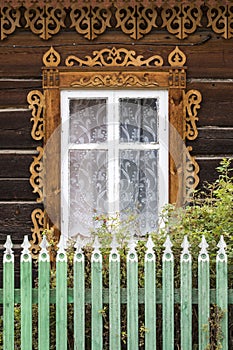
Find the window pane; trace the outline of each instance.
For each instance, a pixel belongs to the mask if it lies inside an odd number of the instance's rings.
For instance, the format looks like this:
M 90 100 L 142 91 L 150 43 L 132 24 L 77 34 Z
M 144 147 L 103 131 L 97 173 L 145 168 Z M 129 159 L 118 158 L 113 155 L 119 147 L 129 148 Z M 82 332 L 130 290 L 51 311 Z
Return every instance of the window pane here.
M 144 234 L 157 228 L 158 214 L 158 152 L 155 150 L 144 151 L 132 150 L 124 150 L 120 152 L 120 211 L 122 216 L 134 214 L 136 217 L 136 221 L 138 221 L 140 234 Z
M 154 98 L 122 98 L 119 100 L 120 104 L 120 142 L 157 142 L 158 122 L 158 100 Z
M 81 144 L 86 143 L 97 143 L 105 142 L 107 139 L 106 112 L 106 99 L 74 99 L 70 101 L 70 133 L 69 131 L 70 138 L 69 143 L 77 143 Z
M 95 215 L 100 214 L 107 213 L 108 209 L 107 182 L 107 151 L 97 150 L 86 151 L 80 150 L 70 150 L 70 182 L 69 197 L 70 195 L 69 210 L 70 215 L 69 222 L 69 231 L 72 237 L 79 233 L 86 235 L 90 233 L 90 228 L 93 228 L 93 219 Z

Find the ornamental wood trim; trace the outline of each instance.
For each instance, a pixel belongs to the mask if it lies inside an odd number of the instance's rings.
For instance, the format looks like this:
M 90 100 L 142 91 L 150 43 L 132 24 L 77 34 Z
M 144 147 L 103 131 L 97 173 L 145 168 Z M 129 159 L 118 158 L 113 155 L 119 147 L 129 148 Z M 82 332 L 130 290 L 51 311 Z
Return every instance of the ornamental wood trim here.
M 4 40 L 10 35 L 16 32 L 17 28 L 29 30 L 43 40 L 48 40 L 53 36 L 65 29 L 70 30 L 75 30 L 77 34 L 82 36 L 88 40 L 94 40 L 108 30 L 121 30 L 123 34 L 136 41 L 141 39 L 152 32 L 156 34 L 165 29 L 170 34 L 182 41 L 194 33 L 200 28 L 208 28 L 218 35 L 226 39 L 230 39 L 233 35 L 232 23 L 233 21 L 233 9 L 232 4 L 221 4 L 202 6 L 192 3 L 177 3 L 172 6 L 165 5 L 161 6 L 154 4 L 147 5 L 143 3 L 117 6 L 113 4 L 110 7 L 105 4 L 88 4 L 82 5 L 74 3 L 68 8 L 60 3 L 52 4 L 47 3 L 43 6 L 36 2 L 30 6 L 16 6 L 14 9 L 7 1 L 5 4 L 0 6 L 0 40 Z
M 36 90 L 29 93 L 28 98 L 29 106 L 32 110 L 32 136 L 37 140 L 43 140 L 44 144 L 43 149 L 37 148 L 39 152 L 38 156 L 34 158 L 31 168 L 32 175 L 30 181 L 36 194 L 38 192 L 38 201 L 43 201 L 45 208 L 43 222 L 44 227 L 53 227 L 54 236 L 58 237 L 61 217 L 60 200 L 60 126 L 61 122 L 60 109 L 60 89 L 107 88 L 141 88 L 150 89 L 154 88 L 167 89 L 169 93 L 169 132 L 170 136 L 169 145 L 169 190 L 170 202 L 175 202 L 180 205 L 191 196 L 192 191 L 198 184 L 198 172 L 199 168 L 194 158 L 189 154 L 190 150 L 185 147 L 184 139 L 193 140 L 197 135 L 196 122 L 198 118 L 196 113 L 200 107 L 201 97 L 200 93 L 195 90 L 186 91 L 186 56 L 178 47 L 174 48 L 167 58 L 169 65 L 164 65 L 165 58 L 158 54 L 148 57 L 137 55 L 137 51 L 113 47 L 95 51 L 90 55 L 83 57 L 72 55 L 64 58 L 52 47 L 43 55 L 43 93 Z M 35 249 L 39 248 L 38 243 L 41 239 L 41 228 L 35 220 L 35 213 L 33 219 L 33 237 Z M 61 66 L 59 62 L 65 62 L 66 66 Z

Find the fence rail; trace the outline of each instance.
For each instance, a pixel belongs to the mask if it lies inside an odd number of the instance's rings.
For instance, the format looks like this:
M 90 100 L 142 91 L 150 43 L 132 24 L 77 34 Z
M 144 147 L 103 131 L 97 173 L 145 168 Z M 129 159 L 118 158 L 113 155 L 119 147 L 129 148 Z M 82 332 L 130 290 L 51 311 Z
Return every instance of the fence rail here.
M 30 244 L 26 235 L 23 243 L 20 264 L 20 289 L 14 289 L 14 257 L 10 235 L 6 241 L 3 259 L 3 288 L 0 292 L 0 302 L 3 306 L 3 350 L 15 350 L 15 318 L 14 314 L 15 304 L 20 304 L 21 320 L 21 350 L 33 350 L 33 304 L 38 304 L 38 349 L 43 350 L 50 349 L 51 336 L 50 331 L 50 304 L 56 304 L 56 350 L 64 350 L 68 348 L 67 336 L 68 326 L 67 310 L 68 304 L 73 304 L 74 349 L 82 350 L 89 348 L 85 340 L 86 325 L 85 304 L 91 304 L 91 341 L 90 350 L 102 350 L 106 348 L 103 342 L 103 334 L 106 321 L 109 326 L 109 349 L 118 350 L 122 348 L 122 331 L 121 316 L 122 304 L 126 305 L 127 314 L 126 335 L 127 350 L 145 349 L 150 350 L 173 350 L 179 345 L 175 343 L 175 317 L 174 310 L 176 304 L 180 305 L 180 350 L 191 350 L 193 335 L 192 304 L 198 304 L 198 350 L 209 350 L 210 342 L 210 332 L 209 321 L 211 304 L 216 304 L 219 309 L 223 311 L 219 326 L 221 330 L 222 336 L 219 340 L 219 349 L 228 350 L 228 304 L 233 303 L 233 290 L 228 289 L 228 279 L 226 245 L 222 236 L 218 245 L 219 249 L 216 256 L 216 289 L 210 289 L 210 261 L 207 249 L 208 245 L 203 236 L 198 259 L 198 288 L 192 288 L 192 258 L 187 237 L 182 242 L 180 258 L 180 288 L 174 288 L 174 259 L 171 242 L 168 236 L 164 244 L 164 250 L 162 258 L 162 288 L 156 288 L 156 272 L 157 264 L 153 241 L 149 236 L 143 260 L 144 270 L 144 288 L 139 288 L 138 279 L 139 259 L 136 248 L 136 243 L 133 239 L 129 242 L 126 260 L 126 288 L 121 288 L 121 264 L 120 255 L 114 238 L 109 256 L 109 288 L 103 288 L 103 269 L 101 248 L 96 238 L 91 256 L 91 288 L 85 288 L 85 257 L 81 241 L 76 242 L 73 263 L 73 288 L 68 288 L 67 281 L 67 272 L 68 266 L 65 239 L 61 238 L 59 245 L 56 260 L 56 288 L 50 288 L 50 261 L 47 242 L 44 235 L 38 262 L 38 288 L 32 288 L 32 260 L 30 252 Z M 143 347 L 139 342 L 139 308 L 140 304 L 144 305 L 143 313 L 145 334 Z M 162 349 L 158 343 L 156 337 L 158 322 L 162 322 Z M 104 304 L 109 304 L 109 310 L 108 321 L 103 315 Z M 157 317 L 157 304 L 162 304 L 162 320 Z

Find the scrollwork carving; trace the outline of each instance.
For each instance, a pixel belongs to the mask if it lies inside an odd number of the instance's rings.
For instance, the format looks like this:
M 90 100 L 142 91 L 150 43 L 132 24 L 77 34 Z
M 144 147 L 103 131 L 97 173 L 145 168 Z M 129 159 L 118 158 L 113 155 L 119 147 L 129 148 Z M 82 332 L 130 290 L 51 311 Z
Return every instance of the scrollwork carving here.
M 40 250 L 40 246 L 39 246 L 42 240 L 42 234 L 44 230 L 45 222 L 45 212 L 40 208 L 36 208 L 31 214 L 31 218 L 33 225 L 32 230 L 31 228 L 32 236 L 32 240 L 30 241 L 31 245 L 31 250 L 32 256 L 37 258 Z
M 186 61 L 186 57 L 184 53 L 180 50 L 178 46 L 176 46 L 176 48 L 169 54 L 168 59 L 169 64 L 173 67 L 175 67 L 180 66 L 178 67 L 183 67 Z
M 52 47 L 44 54 L 43 58 L 43 62 L 46 67 L 50 67 L 52 68 L 57 67 L 60 63 L 61 57 L 60 59 L 60 54 Z
M 78 57 L 72 55 L 67 58 L 65 62 L 66 66 L 72 66 L 76 63 L 80 67 L 91 67 L 98 66 L 111 67 L 115 66 L 120 67 L 137 66 L 135 67 L 148 66 L 163 66 L 163 60 L 161 56 L 155 55 L 145 60 L 142 55 L 136 56 L 136 52 L 133 50 L 128 50 L 124 48 L 117 49 L 114 47 L 111 49 L 106 48 L 99 51 L 93 51 L 93 57 L 87 55 L 84 60 Z
M 92 40 L 96 38 L 100 34 L 104 33 L 107 27 L 111 27 L 110 23 L 111 15 L 111 10 L 105 6 L 94 6 L 88 5 L 84 7 L 80 7 L 80 6 L 75 4 L 71 6 L 71 11 L 70 15 L 71 21 L 71 28 L 74 27 L 79 34 L 83 34 L 86 39 Z
M 186 150 L 185 159 L 185 168 L 184 175 L 185 193 L 184 197 L 186 200 L 186 202 L 190 202 L 192 198 L 193 192 L 196 188 L 199 182 L 199 178 L 198 174 L 200 169 L 198 164 L 195 159 L 195 157 L 191 156 L 190 152 L 192 151 L 192 147 L 188 146 Z
M 30 27 L 31 31 L 35 34 L 39 35 L 42 39 L 46 40 L 50 38 L 52 35 L 56 34 L 60 31 L 61 27 L 65 27 L 64 21 L 66 14 L 65 10 L 62 6 L 58 5 L 54 7 L 50 5 L 46 5 L 43 7 L 35 6 L 27 8 L 25 12 L 26 23 L 26 27 Z
M 117 22 L 116 28 L 120 27 L 122 31 L 126 34 L 130 35 L 130 37 L 136 40 L 140 39 L 151 31 L 153 27 L 157 27 L 156 23 L 157 15 L 157 9 L 154 7 L 145 7 L 142 5 L 135 5 L 137 6 L 132 6 L 117 8 L 115 15 Z
M 201 25 L 201 21 L 202 13 L 201 8 L 191 4 L 185 5 L 176 5 L 173 7 L 163 7 L 161 15 L 163 22 L 162 27 L 166 27 L 169 33 L 173 34 L 180 39 L 184 39 L 190 34 L 196 31 L 197 27 Z
M 210 7 L 208 10 L 207 14 L 208 20 L 208 27 L 212 27 L 213 31 L 218 34 L 221 34 L 225 39 L 229 39 L 233 37 L 233 6 L 229 5 L 223 5 L 215 7 Z
M 92 86 L 95 87 L 99 87 L 103 86 L 108 87 L 113 87 L 142 86 L 140 87 L 147 86 L 156 86 L 159 84 L 154 81 L 150 81 L 148 74 L 144 73 L 142 77 L 132 74 L 126 74 L 122 73 L 117 73 L 107 74 L 105 75 L 101 74 L 97 74 L 93 76 L 89 77 L 84 77 L 82 78 L 78 81 L 74 81 L 71 85 L 71 87 L 81 87 L 79 86 L 86 87 Z
M 42 202 L 43 200 L 43 195 L 42 191 L 43 185 L 43 163 L 42 159 L 44 151 L 42 147 L 37 147 L 38 155 L 34 157 L 33 158 L 33 162 L 31 163 L 30 170 L 31 175 L 30 179 L 30 183 L 33 188 L 33 193 L 37 193 L 38 195 L 37 202 Z
M 12 34 L 16 29 L 16 27 L 21 27 L 20 22 L 20 15 L 21 17 L 20 10 L 17 8 L 15 9 L 8 5 L 4 5 L 6 6 L 0 7 L 0 26 L 1 40 L 5 39 L 8 35 Z
M 185 111 L 184 113 L 186 117 L 186 124 L 185 122 L 186 128 L 184 133 L 184 137 L 189 140 L 195 140 L 198 134 L 196 123 L 198 120 L 197 113 L 200 108 L 200 104 L 202 100 L 202 97 L 200 92 L 196 90 L 191 90 L 186 93 L 184 93 L 184 105 Z
M 45 102 L 44 95 L 38 90 L 33 90 L 28 94 L 27 98 L 28 104 L 29 102 L 29 107 L 32 111 L 32 116 L 31 120 L 33 123 L 31 134 L 32 138 L 37 141 L 43 139 L 44 135 L 44 125 L 43 114 L 43 110 L 45 106 Z

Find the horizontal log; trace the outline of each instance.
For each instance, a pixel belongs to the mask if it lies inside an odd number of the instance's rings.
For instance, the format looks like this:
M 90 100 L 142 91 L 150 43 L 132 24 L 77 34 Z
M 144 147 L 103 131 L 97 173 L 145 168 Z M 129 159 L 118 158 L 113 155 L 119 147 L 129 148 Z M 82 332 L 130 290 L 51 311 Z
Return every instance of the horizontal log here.
M 198 115 L 199 119 L 198 124 L 200 126 L 224 126 L 233 127 L 233 119 L 232 115 L 233 105 L 233 82 L 219 81 L 214 81 L 212 80 L 208 82 L 199 80 L 199 82 L 192 82 L 187 85 L 187 90 L 196 89 L 201 92 L 202 96 L 202 101 L 200 110 L 198 111 Z
M 0 81 L 0 108 L 14 107 L 21 108 L 28 108 L 27 96 L 29 92 L 36 89 L 36 90 L 40 90 L 41 88 L 41 82 L 39 81 L 23 81 L 17 80 L 15 81 Z
M 0 179 L 0 201 L 14 201 L 18 200 L 27 201 L 35 201 L 37 197 L 33 192 L 33 190 L 29 182 L 29 179 Z
M 20 111 L 14 110 L 16 111 L 0 111 L 0 149 L 33 149 L 37 147 L 39 143 L 33 140 L 31 136 L 31 132 L 32 124 L 30 120 L 31 116 L 31 110 L 25 111 Z
M 187 57 L 188 77 L 197 77 L 195 78 L 207 77 L 226 78 L 233 77 L 233 48 L 230 40 L 224 40 L 210 30 L 206 29 L 199 29 L 197 33 L 190 35 L 188 39 L 183 43 L 165 30 L 154 30 L 139 41 L 136 42 L 119 30 L 109 30 L 91 42 L 72 30 L 61 31 L 59 35 L 52 37 L 49 41 L 43 43 L 39 37 L 26 30 L 22 30 L 13 35 L 9 36 L 7 40 L 1 43 L 0 62 L 1 62 L 0 73 L 0 77 L 16 77 L 41 78 L 42 55 L 52 46 L 59 51 L 63 53 L 61 64 L 64 64 L 64 58 L 69 54 L 74 54 L 83 57 L 86 55 L 91 55 L 92 51 L 107 47 L 119 46 L 134 49 L 139 54 L 149 56 L 162 53 L 165 58 L 165 63 L 167 63 L 166 58 L 173 48 L 177 45 L 184 51 Z
M 207 182 L 210 183 L 211 183 L 218 179 L 219 175 L 218 171 L 215 169 L 220 165 L 220 161 L 223 159 L 221 157 L 217 158 L 217 157 L 210 158 L 206 157 L 197 157 L 196 160 L 200 168 L 199 176 L 200 180 L 199 184 L 199 188 L 202 188 Z
M 193 148 L 192 155 L 214 155 L 223 156 L 227 155 L 232 156 L 233 154 L 233 128 L 228 128 L 208 127 L 198 128 L 198 136 L 196 140 L 188 143 L 189 146 L 190 144 Z
M 3 178 L 29 178 L 30 174 L 29 169 L 33 159 L 33 155 L 29 154 L 0 154 L 0 179 Z
M 18 243 L 22 244 L 23 239 L 24 235 L 31 235 L 32 222 L 31 219 L 31 213 L 34 209 L 42 207 L 38 204 L 33 202 L 29 203 L 25 203 L 20 202 L 16 203 L 6 203 L 0 202 L 0 242 L 5 243 L 7 235 L 11 235 L 12 240 L 14 243 Z

